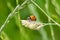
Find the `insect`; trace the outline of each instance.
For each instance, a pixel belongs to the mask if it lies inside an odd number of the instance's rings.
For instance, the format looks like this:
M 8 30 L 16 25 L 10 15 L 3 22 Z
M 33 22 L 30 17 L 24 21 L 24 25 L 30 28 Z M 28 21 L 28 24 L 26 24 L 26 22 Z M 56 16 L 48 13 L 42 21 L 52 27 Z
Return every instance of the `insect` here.
M 35 30 L 36 30 L 40 29 L 42 24 L 38 22 L 36 22 L 36 17 L 33 15 L 30 16 L 26 19 L 28 20 L 22 20 L 22 25 L 23 25 L 28 28 Z
M 29 19 L 27 20 L 36 21 L 36 17 L 33 15 L 32 15 L 27 18 Z

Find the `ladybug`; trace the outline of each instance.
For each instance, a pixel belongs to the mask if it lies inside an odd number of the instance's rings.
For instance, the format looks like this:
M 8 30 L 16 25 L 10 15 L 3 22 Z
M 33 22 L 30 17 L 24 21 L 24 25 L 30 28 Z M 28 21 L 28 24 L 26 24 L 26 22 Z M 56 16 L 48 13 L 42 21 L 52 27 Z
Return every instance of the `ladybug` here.
M 28 19 L 32 21 L 36 21 L 36 17 L 33 15 L 29 16 Z

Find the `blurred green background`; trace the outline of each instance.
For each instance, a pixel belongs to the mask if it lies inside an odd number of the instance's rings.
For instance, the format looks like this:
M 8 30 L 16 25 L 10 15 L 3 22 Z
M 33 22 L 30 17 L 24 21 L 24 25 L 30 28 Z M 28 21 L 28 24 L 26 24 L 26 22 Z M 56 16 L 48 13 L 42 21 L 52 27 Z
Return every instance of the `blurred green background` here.
M 49 15 L 54 21 L 57 22 L 58 24 L 60 24 L 60 0 L 32 0 L 32 1 L 28 0 L 28 2 L 23 6 L 24 8 L 22 8 L 21 10 L 17 11 L 19 13 L 15 15 L 11 19 L 9 19 L 9 23 L 4 28 L 2 31 L 1 35 L 0 35 L 0 40 L 60 40 L 60 26 L 57 25 L 48 25 L 41 28 L 38 32 L 37 30 L 33 30 L 28 28 L 26 28 L 25 27 L 21 25 L 21 23 L 19 22 L 19 20 L 27 20 L 27 17 L 31 15 L 35 15 L 36 17 L 38 22 L 49 23 L 49 22 L 55 23 L 52 20 L 48 18 Z M 21 5 L 24 1 L 26 1 L 26 0 L 0 0 L 0 28 L 2 25 L 4 23 L 8 16 L 14 9 L 19 4 Z M 18 15 L 20 17 L 20 19 L 18 19 Z M 47 17 L 46 14 L 48 15 Z M 38 4 L 38 6 L 36 4 Z M 42 10 L 44 10 L 44 12 Z M 45 12 L 47 13 L 45 14 Z M 17 1 L 19 1 L 17 2 Z M 35 3 L 37 3 L 35 4 Z M 40 8 L 42 8 L 40 9 Z M 41 9 L 43 9 L 41 10 Z M 50 20 L 50 21 L 49 21 Z

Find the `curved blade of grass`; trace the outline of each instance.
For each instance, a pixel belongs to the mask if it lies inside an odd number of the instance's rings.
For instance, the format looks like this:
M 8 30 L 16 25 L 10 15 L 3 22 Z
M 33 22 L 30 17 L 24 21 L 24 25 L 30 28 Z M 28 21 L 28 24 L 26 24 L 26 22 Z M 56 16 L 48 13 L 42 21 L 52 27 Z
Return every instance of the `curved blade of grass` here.
M 18 25 L 20 30 L 20 34 L 21 34 L 21 40 L 24 40 L 25 39 L 25 40 L 30 40 L 29 37 L 26 33 L 21 23 L 20 13 L 19 10 L 17 11 L 18 12 L 17 18 L 15 17 L 16 18 L 16 21 L 18 21 L 16 22 Z M 24 4 L 26 4 L 28 0 L 25 0 L 25 2 L 21 5 L 24 6 Z M 16 0 L 16 3 L 18 5 L 18 0 Z M 18 23 L 17 22 L 18 22 Z
M 30 11 L 32 14 L 33 15 L 35 15 L 37 19 L 37 21 L 39 21 L 40 23 L 39 16 L 39 15 L 35 8 L 33 4 L 32 3 L 28 5 L 28 7 Z M 43 40 L 48 40 L 47 34 L 45 30 L 43 28 L 38 31 L 41 33 L 42 37 Z
M 55 39 L 54 33 L 52 25 L 49 25 L 51 32 L 52 40 L 56 40 Z M 48 17 L 49 24 L 51 21 Z

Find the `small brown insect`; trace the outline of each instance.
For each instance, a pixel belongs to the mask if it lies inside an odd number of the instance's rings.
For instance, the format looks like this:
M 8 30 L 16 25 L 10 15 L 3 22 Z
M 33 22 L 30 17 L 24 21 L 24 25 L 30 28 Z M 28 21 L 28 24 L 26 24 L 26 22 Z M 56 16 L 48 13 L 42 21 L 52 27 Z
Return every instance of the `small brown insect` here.
M 36 21 L 36 17 L 33 15 L 32 15 L 28 17 L 29 20 Z

